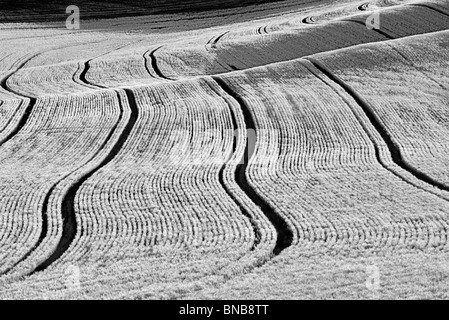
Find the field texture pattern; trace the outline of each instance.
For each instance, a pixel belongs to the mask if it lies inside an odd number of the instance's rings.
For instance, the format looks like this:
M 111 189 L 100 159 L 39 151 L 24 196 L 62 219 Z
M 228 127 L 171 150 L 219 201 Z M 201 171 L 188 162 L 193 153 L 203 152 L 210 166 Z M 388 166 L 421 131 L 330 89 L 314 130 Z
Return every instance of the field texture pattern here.
M 285 1 L 208 1 L 155 1 L 124 4 L 120 1 L 91 3 L 78 1 L 83 13 L 80 30 L 65 28 L 65 5 L 53 0 L 28 13 L 24 1 L 16 1 L 0 12 L 0 295 L 0 299 L 362 299 L 449 299 L 449 66 L 449 3 L 444 0 L 414 1 L 405 0 Z

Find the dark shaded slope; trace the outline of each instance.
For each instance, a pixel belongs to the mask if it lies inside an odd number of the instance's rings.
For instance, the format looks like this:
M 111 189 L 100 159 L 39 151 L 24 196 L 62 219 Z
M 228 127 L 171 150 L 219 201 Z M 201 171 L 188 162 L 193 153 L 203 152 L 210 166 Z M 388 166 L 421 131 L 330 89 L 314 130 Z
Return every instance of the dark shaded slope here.
M 0 6 L 3 12 L 0 16 L 3 22 L 39 22 L 60 21 L 64 22 L 69 15 L 65 13 L 66 7 L 72 4 L 79 7 L 83 19 L 110 18 L 159 14 L 165 14 L 195 12 L 208 11 L 248 6 L 274 2 L 281 2 L 285 0 L 228 0 L 224 1 L 214 0 L 186 0 L 182 1 L 176 0 L 150 0 L 152 1 L 140 0 L 131 2 L 122 0 L 101 1 L 83 0 L 79 0 L 73 3 L 62 0 L 39 1 L 35 0 L 30 1 L 25 0 L 5 1 L 0 1 Z M 309 0 L 304 0 L 304 4 L 323 1 Z

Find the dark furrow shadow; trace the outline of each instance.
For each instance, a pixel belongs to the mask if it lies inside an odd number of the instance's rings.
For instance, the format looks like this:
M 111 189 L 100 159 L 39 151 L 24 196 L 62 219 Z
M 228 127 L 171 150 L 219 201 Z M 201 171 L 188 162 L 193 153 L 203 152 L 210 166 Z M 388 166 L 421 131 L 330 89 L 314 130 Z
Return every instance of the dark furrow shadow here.
M 70 187 L 63 199 L 61 205 L 61 212 L 63 223 L 63 230 L 60 242 L 52 255 L 34 269 L 30 274 L 45 270 L 48 266 L 61 257 L 63 253 L 67 250 L 75 238 L 77 226 L 74 204 L 76 194 L 83 183 L 101 167 L 111 160 L 111 154 L 117 153 L 121 147 L 117 148 L 126 129 L 122 133 L 120 138 L 107 157 L 101 164 L 84 176 L 76 183 Z M 117 92 L 117 96 L 120 108 L 120 115 L 118 120 L 98 150 L 85 164 L 95 159 L 108 143 L 115 132 L 123 116 L 123 105 L 119 94 Z M 56 186 L 72 174 L 82 167 L 79 167 L 58 181 L 49 191 L 44 199 L 43 210 L 43 224 L 48 225 L 47 219 L 48 215 L 48 205 L 49 199 Z M 106 87 L 92 83 L 86 79 L 86 75 L 90 68 L 90 62 L 94 59 L 89 59 L 84 63 L 84 67 L 79 77 L 82 85 L 89 87 L 107 88 Z M 25 260 L 36 250 L 43 241 L 47 235 L 47 231 L 48 227 L 42 229 L 41 234 L 38 241 L 28 253 L 17 263 L 9 270 L 11 270 L 19 263 Z M 133 113 L 131 111 L 131 117 L 127 125 L 130 124 Z
M 168 77 L 163 74 L 159 67 L 157 63 L 157 59 L 155 55 L 156 52 L 164 46 L 161 46 L 157 48 L 150 52 L 149 57 L 150 55 L 152 69 L 153 69 L 158 77 L 167 80 L 174 81 L 177 79 L 173 79 Z
M 445 191 L 449 191 L 449 187 L 442 183 L 434 179 L 410 165 L 404 160 L 399 146 L 395 143 L 380 119 L 375 113 L 369 103 L 350 86 L 329 70 L 317 60 L 311 57 L 306 57 L 305 59 L 311 63 L 328 78 L 337 84 L 348 94 L 352 97 L 361 108 L 370 122 L 385 142 L 391 155 L 393 162 L 404 170 L 408 172 L 418 179 L 432 186 Z M 375 146 L 379 163 L 391 172 L 400 177 L 399 175 L 384 165 L 380 158 L 378 147 L 373 141 Z M 447 201 L 445 198 L 413 184 L 414 186 L 431 193 Z M 407 182 L 411 183 L 402 177 L 400 178 Z
M 20 64 L 16 70 L 0 81 L 0 86 L 5 90 L 12 93 L 30 100 L 22 116 L 14 130 L 4 139 L 0 142 L 0 146 L 4 143 L 9 140 L 16 135 L 19 131 L 23 129 L 27 122 L 37 101 L 35 97 L 28 96 L 18 92 L 14 90 L 8 86 L 7 82 L 10 77 L 16 73 L 21 69 L 32 59 L 39 55 L 39 53 L 32 56 Z M 13 268 L 30 256 L 32 252 L 36 249 L 48 233 L 48 223 L 47 212 L 48 202 L 51 194 L 55 188 L 57 184 L 55 184 L 46 195 L 44 199 L 43 207 L 42 222 L 42 227 L 38 242 L 17 262 L 12 266 L 2 273 L 3 274 L 9 273 Z M 25 103 L 24 99 L 21 103 Z
M 363 3 L 362 5 L 358 6 L 358 8 L 357 9 L 361 11 L 367 11 L 369 9 L 370 3 Z
M 28 104 L 27 105 L 19 121 L 16 126 L 4 139 L 0 140 L 0 146 L 11 139 L 12 138 L 20 131 L 21 131 L 27 122 L 32 111 L 35 105 L 37 100 L 34 98 L 29 97 L 29 102 L 27 103 L 26 100 L 22 100 L 14 113 L 7 123 L 6 122 L 5 128 L 9 126 L 12 120 L 19 110 L 22 104 L 26 103 Z
M 212 37 L 211 39 L 209 39 L 205 45 L 206 52 L 207 51 L 209 51 L 209 47 L 213 39 Z
M 378 33 L 391 40 L 398 38 L 391 35 L 386 32 L 376 28 L 370 29 L 368 29 L 366 23 L 365 23 L 361 21 L 349 19 L 342 19 L 338 21 L 342 21 L 356 23 L 362 25 L 367 28 L 367 29 Z
M 148 57 L 146 56 L 149 56 L 151 49 L 150 49 L 145 52 L 144 52 L 143 56 L 144 62 L 144 66 L 148 74 L 153 78 L 157 78 L 151 71 L 149 67 L 149 64 L 152 65 L 152 59 L 150 55 L 150 61 L 148 61 Z
M 277 240 L 273 253 L 275 256 L 280 254 L 285 249 L 291 245 L 293 241 L 293 234 L 291 229 L 281 215 L 277 213 L 265 199 L 259 195 L 249 182 L 246 175 L 249 160 L 248 158 L 249 146 L 246 142 L 245 153 L 245 158 L 242 164 L 238 165 L 236 173 L 236 180 L 239 186 L 248 196 L 255 205 L 259 206 L 262 211 L 266 216 L 275 228 L 277 232 Z M 217 76 L 212 77 L 221 88 L 230 96 L 238 102 L 240 106 L 245 119 L 246 126 L 246 130 L 256 130 L 252 115 L 243 99 L 235 92 L 232 89 L 224 80 Z
M 95 84 L 89 81 L 86 77 L 86 75 L 90 68 L 90 61 L 94 60 L 92 59 L 91 59 L 84 62 L 84 67 L 82 71 L 79 76 L 81 82 L 88 87 L 95 86 L 93 87 L 103 88 L 107 88 L 101 85 Z
M 217 49 L 217 45 L 220 40 L 226 35 L 231 32 L 229 31 L 227 31 L 225 32 L 219 36 L 212 42 L 211 47 L 213 49 Z
M 109 153 L 103 161 L 89 172 L 79 179 L 78 182 L 72 185 L 63 199 L 61 206 L 62 219 L 64 221 L 62 237 L 57 247 L 51 256 L 38 266 L 31 274 L 44 270 L 62 256 L 67 250 L 75 238 L 77 227 L 75 207 L 75 198 L 78 191 L 82 185 L 94 174 L 113 160 L 123 147 L 136 123 L 139 115 L 137 106 L 134 95 L 130 89 L 125 89 L 126 94 L 131 110 L 130 118 L 124 128 L 115 144 Z M 120 117 L 115 126 L 111 131 L 96 154 L 90 159 L 94 159 L 104 148 L 111 139 L 121 121 L 124 112 L 123 105 L 119 94 L 117 92 L 117 95 L 121 111 Z
M 227 193 L 240 209 L 243 215 L 248 218 L 252 226 L 255 236 L 255 240 L 251 249 L 253 252 L 260 243 L 262 237 L 261 232 L 258 227 L 256 223 L 251 215 L 238 200 L 227 187 L 224 182 L 224 177 L 223 173 L 226 165 L 224 163 L 220 171 L 220 183 Z M 242 177 L 244 176 L 245 170 L 241 163 L 239 163 L 234 174 L 235 180 L 239 187 L 244 190 L 240 187 L 243 182 Z M 233 132 L 238 129 L 237 122 L 233 111 L 230 107 L 229 109 L 231 116 L 233 127 Z M 248 152 L 248 147 L 246 143 L 246 146 L 242 161 L 247 162 L 249 157 Z M 235 141 L 239 138 L 234 136 L 233 143 L 233 154 L 235 154 L 237 142 Z
M 18 124 L 14 130 L 0 143 L 0 145 L 9 140 L 14 136 L 25 126 L 34 107 L 38 99 L 30 96 L 26 96 L 21 93 L 17 92 L 7 86 L 7 81 L 10 77 L 24 66 L 30 59 L 23 63 L 18 69 L 0 82 L 1 87 L 5 90 L 28 99 L 30 100 Z M 42 226 L 41 233 L 38 242 L 17 262 L 12 266 L 3 272 L 3 274 L 9 273 L 13 268 L 23 261 L 27 259 L 43 240 L 47 234 L 48 230 L 47 206 L 50 196 L 52 192 L 55 188 L 57 184 L 55 184 L 45 196 L 43 205 Z M 21 102 L 22 104 L 25 100 Z
M 316 24 L 317 22 L 315 21 L 318 19 L 314 16 L 308 16 L 304 18 L 301 21 L 302 23 L 307 24 Z
M 429 5 L 422 3 L 413 3 L 408 5 L 415 6 L 425 8 L 432 10 L 446 16 L 449 16 L 449 14 L 439 9 Z
M 105 86 L 90 82 L 86 77 L 86 75 L 90 68 L 90 62 L 94 59 L 90 59 L 84 62 L 84 67 L 82 71 L 79 76 L 81 82 L 80 84 L 90 88 L 94 87 L 102 89 L 109 89 Z
M 256 223 L 251 215 L 233 194 L 226 185 L 224 181 L 224 173 L 225 165 L 223 165 L 219 173 L 219 181 L 224 190 L 239 208 L 242 214 L 249 220 L 252 227 L 255 238 L 254 242 L 250 250 L 250 251 L 254 251 L 260 243 L 261 239 L 261 233 Z M 235 173 L 236 182 L 240 185 L 239 181 L 241 173 L 241 169 L 239 167 Z
M 90 62 L 100 57 L 107 55 L 111 53 L 122 49 L 128 46 L 136 43 L 132 42 L 133 43 L 128 43 L 119 47 L 101 54 L 94 57 L 85 61 L 84 63 L 84 67 L 79 77 L 81 82 L 75 81 L 77 83 L 87 87 L 90 88 L 94 87 L 104 89 L 108 89 L 108 87 L 89 81 L 86 77 L 87 73 L 90 69 Z M 145 40 L 141 40 L 137 42 L 141 42 Z
M 29 100 L 28 104 L 23 113 L 19 121 L 13 131 L 0 142 L 0 146 L 17 134 L 25 125 L 28 120 L 31 113 L 36 103 L 37 99 L 31 96 L 25 95 L 16 91 L 8 86 L 7 81 L 15 74 L 20 70 L 31 60 L 40 54 L 40 52 L 30 57 L 24 61 L 17 67 L 15 71 L 12 72 L 7 76 L 0 80 L 0 87 L 6 91 L 14 94 L 20 97 L 25 98 Z M 25 102 L 27 100 L 22 100 L 21 104 Z M 20 106 L 16 109 L 19 110 Z M 8 126 L 10 122 L 7 123 Z

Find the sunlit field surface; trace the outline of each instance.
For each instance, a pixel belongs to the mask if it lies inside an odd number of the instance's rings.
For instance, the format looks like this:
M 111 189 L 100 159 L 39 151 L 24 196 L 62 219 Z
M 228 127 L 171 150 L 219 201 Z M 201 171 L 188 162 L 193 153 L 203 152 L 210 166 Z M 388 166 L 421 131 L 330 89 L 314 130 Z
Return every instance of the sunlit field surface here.
M 445 0 L 396 0 L 172 1 L 80 1 L 68 10 L 62 0 L 33 5 L 32 1 L 7 1 L 0 9 L 0 299 L 448 299 L 449 289 L 449 2 Z

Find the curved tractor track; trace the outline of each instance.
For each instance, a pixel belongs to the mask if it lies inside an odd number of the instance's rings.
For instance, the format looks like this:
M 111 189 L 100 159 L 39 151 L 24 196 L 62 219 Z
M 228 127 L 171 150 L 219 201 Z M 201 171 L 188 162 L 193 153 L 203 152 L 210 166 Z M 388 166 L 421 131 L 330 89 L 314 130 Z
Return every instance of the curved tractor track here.
M 168 78 L 170 77 L 165 76 L 159 67 L 157 61 L 156 52 L 162 48 L 164 46 L 160 46 L 150 52 L 149 53 L 150 61 L 152 68 L 156 74 L 158 78 L 166 80 L 173 81 L 177 79 Z M 149 72 L 151 76 L 153 74 Z
M 123 129 L 120 133 L 117 141 L 104 159 L 98 165 L 91 169 L 88 173 L 84 175 L 74 184 L 70 187 L 63 199 L 61 205 L 61 213 L 63 222 L 63 231 L 61 239 L 53 253 L 43 262 L 32 271 L 31 274 L 44 270 L 61 257 L 67 250 L 75 238 L 76 234 L 77 226 L 75 208 L 75 197 L 82 184 L 88 180 L 93 174 L 113 160 L 119 152 L 128 138 L 138 118 L 139 113 L 133 93 L 130 89 L 125 89 L 127 100 L 127 105 L 130 105 L 131 113 L 129 118 Z M 114 126 L 98 151 L 91 159 L 95 159 L 111 140 L 125 113 L 124 108 L 124 104 L 121 100 L 120 92 L 116 92 L 120 108 L 120 116 L 117 122 Z M 88 60 L 84 64 L 84 68 L 80 74 L 80 79 L 84 85 L 90 88 L 95 87 L 101 89 L 105 89 L 106 87 L 91 82 L 86 79 L 86 75 L 90 68 L 90 62 L 99 57 L 120 49 L 127 45 Z M 44 228 L 41 235 L 40 242 L 45 238 L 47 232 Z M 51 190 L 47 196 L 44 208 L 46 208 L 48 201 Z M 46 217 L 46 209 L 45 209 L 43 216 Z M 62 181 L 69 176 L 69 175 L 60 180 Z
M 10 78 L 16 73 L 20 70 L 30 61 L 42 53 L 38 53 L 33 55 L 20 64 L 18 67 L 7 76 L 3 78 L 0 82 L 0 87 L 6 91 L 23 98 L 21 104 L 27 103 L 27 105 L 22 116 L 14 129 L 0 142 L 0 146 L 17 134 L 25 125 L 36 103 L 36 98 L 34 97 L 24 95 L 15 91 L 9 87 L 7 83 L 9 78 Z
M 54 184 L 44 196 L 42 211 L 42 229 L 38 240 L 28 253 L 4 273 L 11 273 L 16 266 L 29 258 L 50 234 L 48 217 L 50 198 L 59 185 L 72 176 L 78 178 L 68 188 L 60 203 L 62 230 L 61 238 L 50 255 L 37 265 L 28 275 L 44 271 L 57 262 L 69 250 L 77 235 L 76 197 L 81 187 L 96 173 L 114 160 L 127 142 L 141 115 L 136 100 L 137 90 L 112 88 L 89 80 L 88 75 L 93 60 L 99 57 L 129 45 L 123 46 L 80 63 L 72 79 L 83 86 L 100 91 L 108 90 L 116 93 L 120 113 L 117 121 L 94 154 L 86 161 L 72 170 Z M 378 162 L 386 169 L 404 181 L 425 192 L 431 193 L 448 202 L 444 196 L 420 186 L 421 183 L 449 192 L 448 186 L 407 163 L 399 147 L 376 114 L 372 105 L 350 85 L 313 56 L 306 56 L 300 63 L 317 77 L 327 84 L 331 82 L 336 84 L 329 85 L 337 94 L 343 91 L 353 99 L 363 112 L 369 122 L 375 129 L 385 143 L 394 164 L 413 176 L 418 183 L 411 182 L 390 168 L 383 160 L 381 147 L 372 140 Z M 276 257 L 295 244 L 295 232 L 284 217 L 277 209 L 264 198 L 263 193 L 257 190 L 249 179 L 251 145 L 248 139 L 245 144 L 244 160 L 232 173 L 238 186 L 251 201 L 254 206 L 259 208 L 275 229 L 277 237 L 270 258 Z M 241 108 L 237 114 L 228 103 L 234 130 L 238 128 L 236 117 L 243 115 L 245 130 L 256 130 L 255 120 L 256 115 L 250 113 L 250 105 L 232 87 L 223 76 L 215 75 L 210 77 L 228 96 Z M 0 146 L 15 136 L 27 123 L 37 102 L 38 98 L 16 92 L 8 86 L 8 80 L 41 52 L 34 55 L 24 61 L 13 71 L 0 82 L 0 86 L 5 90 L 23 98 L 22 103 L 28 103 L 16 127 L 0 142 Z M 255 251 L 261 243 L 262 233 L 250 211 L 246 209 L 241 201 L 226 184 L 224 174 L 227 164 L 223 164 L 219 173 L 219 182 L 221 186 L 251 224 L 252 230 L 255 239 L 250 251 Z M 144 53 L 139 52 L 139 59 L 143 58 L 146 71 L 152 78 L 164 80 L 160 83 L 169 84 L 164 81 L 179 81 L 163 74 L 158 63 L 157 52 L 166 45 L 150 48 Z M 220 49 L 219 42 L 231 31 L 227 31 L 210 39 L 206 45 L 206 51 L 214 51 Z M 320 16 L 307 16 L 300 21 L 305 24 L 317 24 Z M 268 24 L 251 31 L 261 35 L 268 34 Z M 412 4 L 420 7 L 424 7 L 445 15 L 449 14 L 431 6 L 423 4 Z M 396 38 L 386 31 L 376 29 L 372 30 L 390 39 Z M 359 11 L 368 11 L 372 9 L 370 2 L 358 6 Z M 365 25 L 362 21 L 348 19 L 340 20 Z M 360 120 L 363 116 L 358 119 L 362 128 L 365 124 Z M 233 155 L 237 151 L 234 140 Z M 233 70 L 238 70 L 236 66 L 228 65 Z M 87 169 L 87 164 L 96 163 Z M 81 174 L 76 172 L 85 169 Z M 317 70 L 323 74 L 319 76 Z M 446 88 L 440 84 L 441 88 Z
M 316 16 L 308 16 L 302 19 L 302 23 L 307 24 L 317 24 L 318 20 Z
M 131 111 L 131 115 L 117 141 L 107 155 L 98 166 L 94 167 L 91 171 L 78 180 L 76 184 L 72 185 L 63 199 L 61 207 L 62 218 L 64 222 L 62 238 L 52 255 L 37 267 L 32 273 L 42 271 L 62 256 L 72 243 L 76 235 L 77 226 L 76 222 L 75 203 L 75 199 L 77 192 L 83 183 L 87 181 L 93 174 L 113 160 L 114 158 L 119 152 L 128 138 L 138 118 L 139 113 L 138 110 L 133 93 L 129 88 L 125 90 Z M 117 94 L 121 111 L 120 118 L 117 123 L 99 150 L 99 152 L 103 149 L 110 140 L 122 118 L 123 114 L 123 104 L 120 99 L 120 95 Z
M 247 155 L 242 164 L 239 165 L 236 173 L 236 180 L 239 186 L 248 196 L 263 212 L 275 228 L 277 232 L 277 239 L 276 244 L 273 250 L 273 254 L 274 256 L 278 255 L 292 244 L 293 240 L 293 234 L 287 223 L 269 204 L 266 200 L 261 197 L 248 181 L 246 174 L 249 161 L 248 155 L 249 149 L 248 140 L 245 149 L 245 155 Z M 256 130 L 251 114 L 242 98 L 232 90 L 232 88 L 226 84 L 226 82 L 217 76 L 212 77 L 220 87 L 239 104 L 245 119 L 246 126 L 246 130 Z
M 131 115 L 120 136 L 115 144 L 109 153 L 102 162 L 85 175 L 78 179 L 78 182 L 71 186 L 64 197 L 61 204 L 61 213 L 63 225 L 62 237 L 54 251 L 48 258 L 37 266 L 30 274 L 44 270 L 61 256 L 68 248 L 72 242 L 76 234 L 76 217 L 74 207 L 74 201 L 76 193 L 82 184 L 100 168 L 110 162 L 119 151 L 125 142 L 134 125 L 137 120 L 138 112 L 131 90 L 127 89 L 125 90 L 128 100 L 128 104 L 131 108 Z M 124 116 L 124 107 L 119 93 L 117 91 L 117 97 L 121 112 L 118 120 L 101 146 L 91 159 L 82 165 L 76 168 L 53 185 L 46 195 L 43 203 L 42 216 L 42 229 L 38 240 L 34 246 L 28 251 L 26 255 L 12 266 L 6 270 L 5 274 L 10 272 L 18 265 L 25 260 L 42 244 L 48 233 L 48 206 L 51 195 L 58 185 L 85 165 L 97 158 L 100 153 L 110 142 Z M 86 75 L 90 68 L 90 61 L 103 55 L 103 54 L 84 62 L 84 68 L 79 75 L 80 83 L 89 88 L 105 89 L 106 87 L 92 83 L 86 79 Z M 34 105 L 38 99 L 32 97 L 28 97 L 31 101 L 28 107 L 28 111 L 21 120 L 19 125 L 13 133 L 17 133 L 26 123 Z M 4 88 L 10 90 L 5 83 L 12 74 L 3 81 Z M 115 51 L 126 46 L 110 51 L 105 54 Z M 27 60 L 19 68 L 26 64 Z M 11 133 L 10 137 L 14 136 Z
M 394 142 L 384 126 L 373 111 L 373 109 L 367 101 L 350 86 L 329 70 L 321 63 L 318 60 L 311 57 L 306 57 L 305 59 L 312 63 L 313 65 L 330 79 L 341 87 L 356 101 L 379 134 L 387 145 L 391 155 L 393 162 L 404 170 L 410 173 L 419 180 L 420 180 L 432 186 L 445 191 L 449 191 L 449 187 L 443 183 L 437 181 L 418 169 L 413 167 L 406 162 L 403 157 L 400 149 Z M 434 194 L 446 201 L 447 199 L 438 194 Z M 379 149 L 377 151 L 379 162 L 382 163 L 379 157 Z

